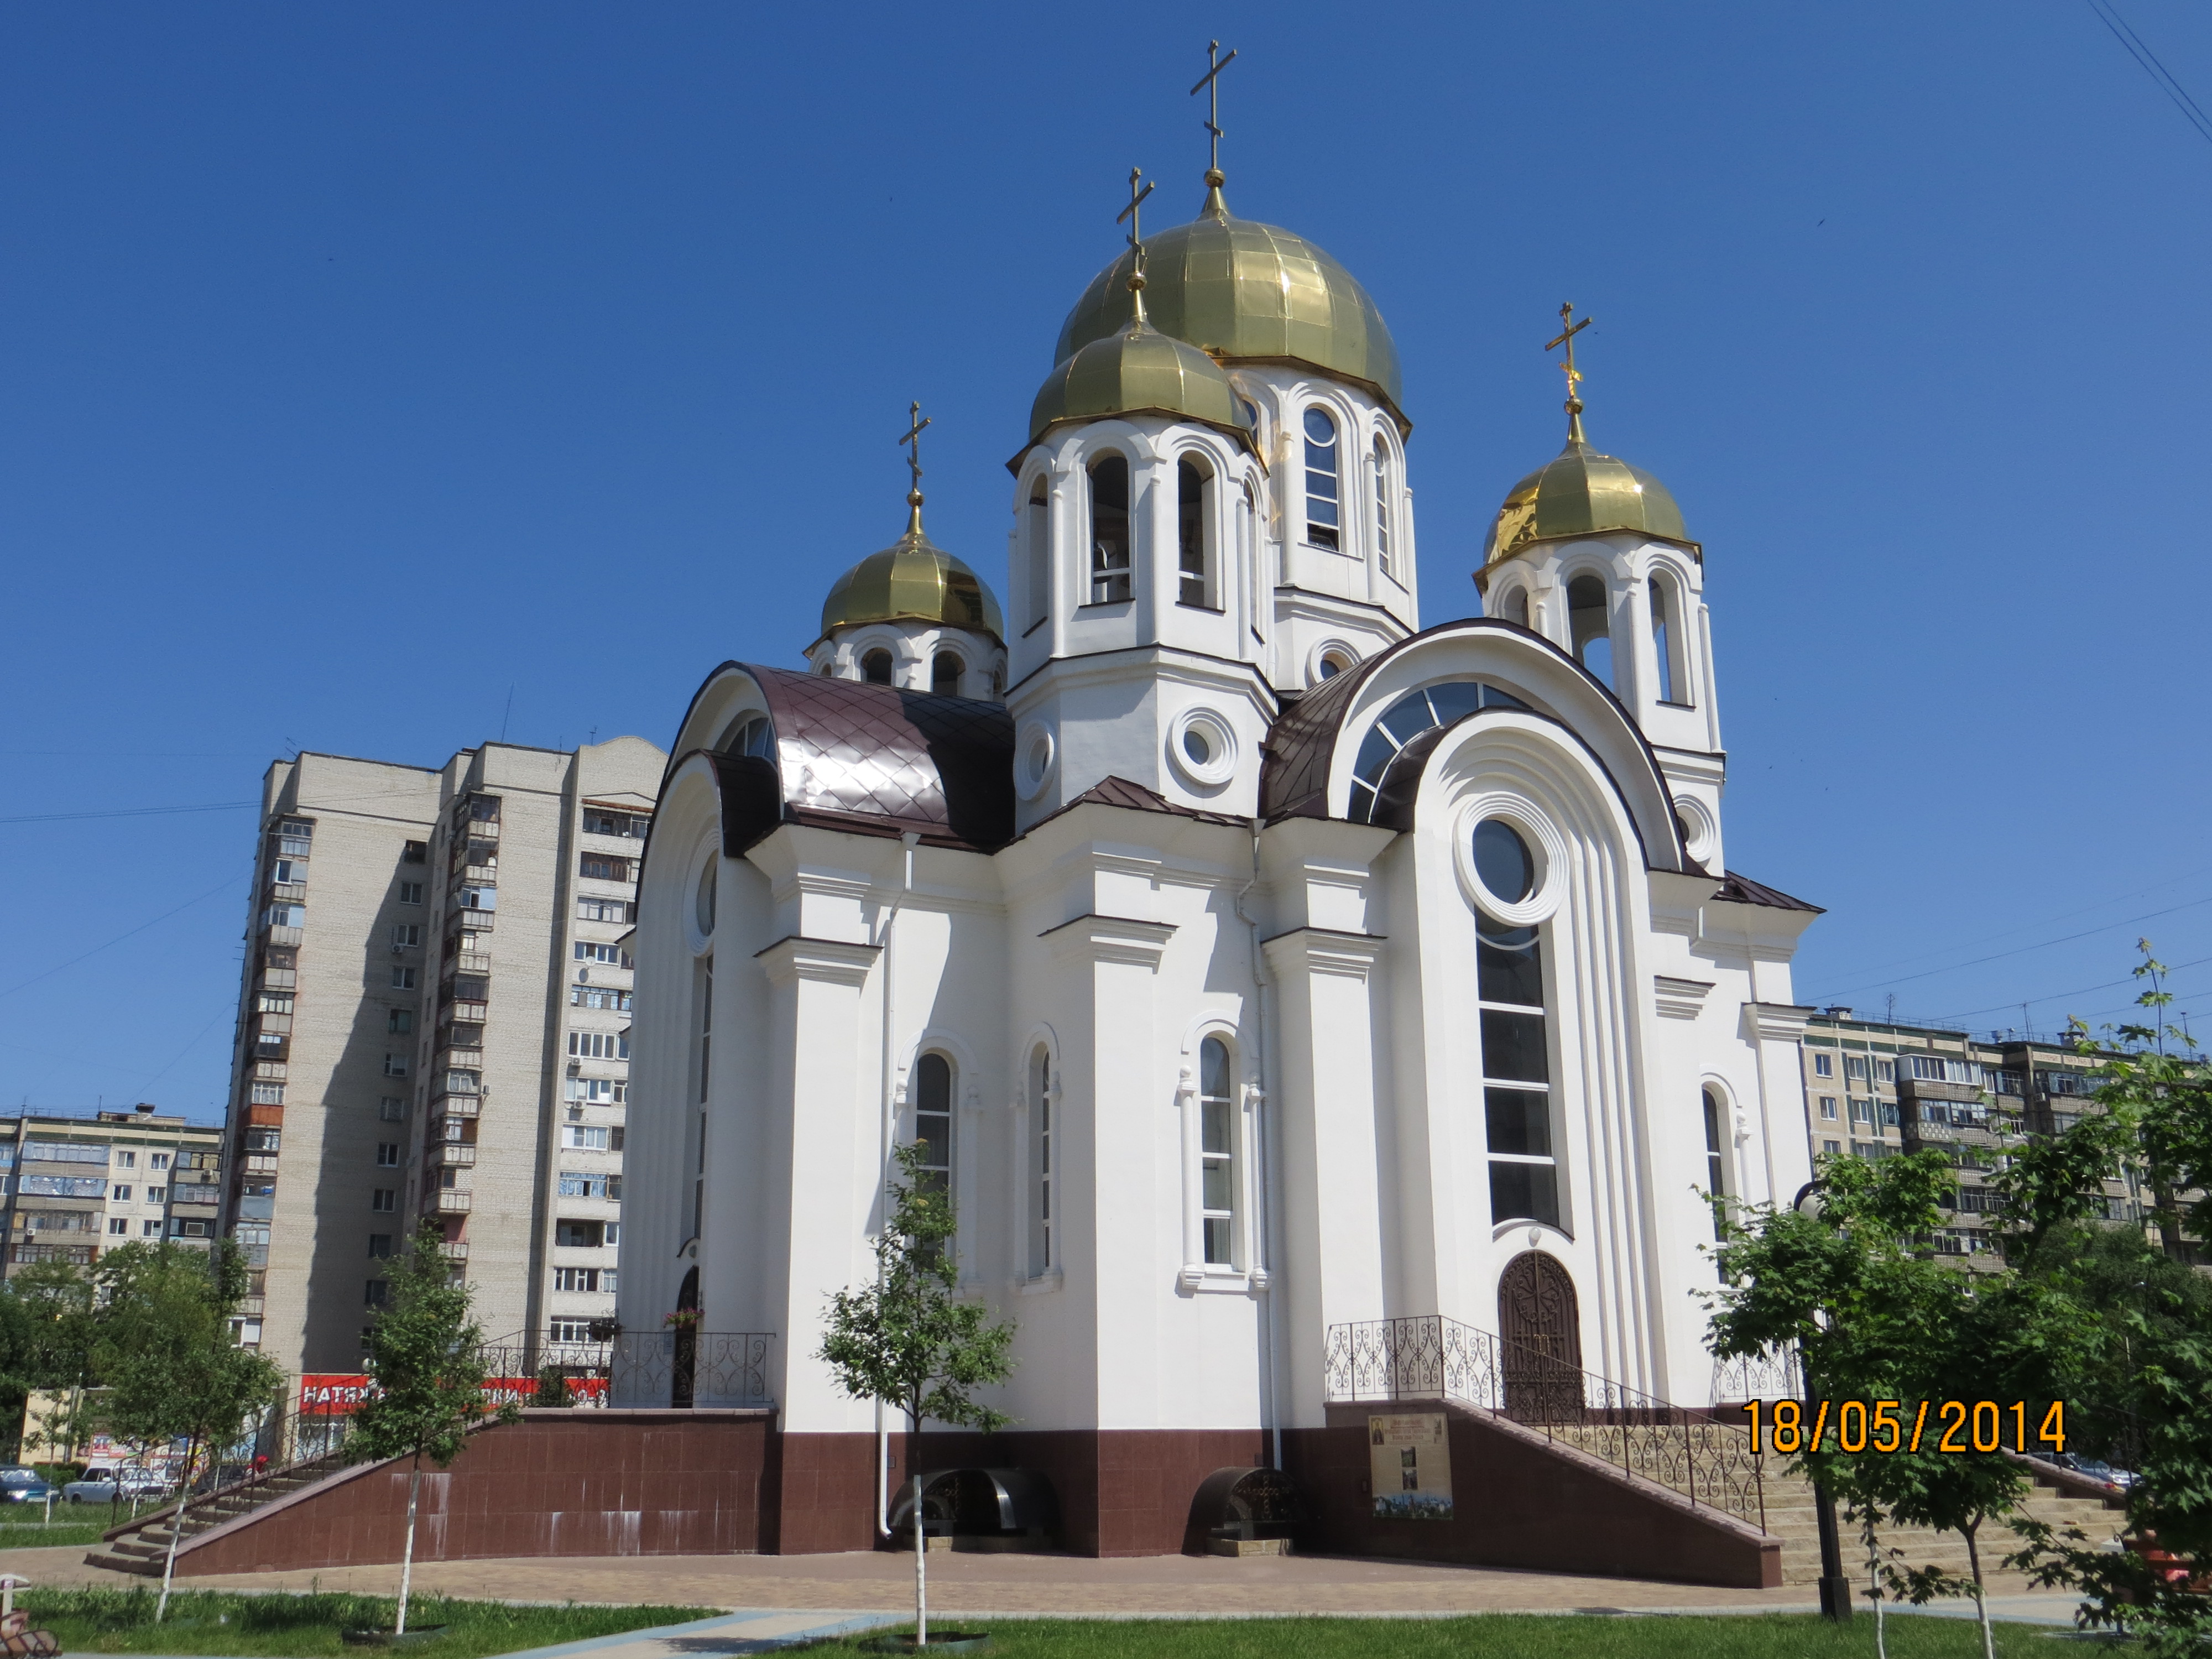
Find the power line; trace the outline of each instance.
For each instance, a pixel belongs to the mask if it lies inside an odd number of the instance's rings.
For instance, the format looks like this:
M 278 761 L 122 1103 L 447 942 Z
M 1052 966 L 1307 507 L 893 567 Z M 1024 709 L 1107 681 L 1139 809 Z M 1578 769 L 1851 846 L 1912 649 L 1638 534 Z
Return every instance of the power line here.
M 80 811 L 0 817 L 0 824 L 20 824 L 241 810 L 258 807 L 258 799 L 195 805 Z
M 2206 141 L 2212 142 L 2212 121 L 2142 39 L 2119 15 L 2111 0 L 2086 0 L 2090 8 Z
M 90 958 L 183 911 L 233 887 L 240 874 L 250 873 L 251 865 L 247 869 L 227 878 L 215 887 L 160 915 L 80 955 L 10 987 L 0 990 L 0 999 L 3 999 Z
M 1914 975 L 1875 980 L 1832 995 L 1825 1000 L 1838 1002 L 1857 992 L 1876 990 L 1901 983 L 1954 972 L 2059 944 L 2078 941 L 2118 927 L 2128 927 L 2212 902 L 2212 896 L 2206 896 L 2133 918 L 2113 921 L 2081 933 L 2046 940 Z M 2005 1006 L 2018 1006 L 2017 1001 Z

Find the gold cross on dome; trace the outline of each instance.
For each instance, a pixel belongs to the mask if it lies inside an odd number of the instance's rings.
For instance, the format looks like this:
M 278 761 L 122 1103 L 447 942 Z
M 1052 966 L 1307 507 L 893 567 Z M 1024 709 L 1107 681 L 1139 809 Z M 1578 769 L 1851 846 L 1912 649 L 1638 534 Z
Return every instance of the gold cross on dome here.
M 1192 96 L 1202 90 L 1209 90 L 1209 113 L 1206 126 L 1210 137 L 1210 163 L 1206 182 L 1210 185 L 1218 185 L 1223 181 L 1218 163 L 1218 142 L 1224 132 L 1218 125 L 1218 76 L 1238 54 L 1233 48 L 1224 56 L 1217 58 L 1220 42 L 1214 40 L 1208 43 L 1209 71 L 1189 90 Z
M 1545 346 L 1547 352 L 1564 346 L 1565 349 L 1562 368 L 1566 379 L 1568 397 L 1565 406 L 1570 416 L 1570 441 L 1582 440 L 1579 417 L 1583 406 L 1578 397 L 1578 387 L 1582 376 L 1574 362 L 1574 337 L 1590 325 L 1593 319 L 1586 316 L 1578 322 L 1572 319 L 1573 307 L 1571 301 L 1563 304 L 1559 313 L 1563 325 L 1563 331 Z
M 919 460 L 919 444 L 921 433 L 933 422 L 920 416 L 920 406 L 918 401 L 910 405 L 911 428 L 897 441 L 900 445 L 909 447 L 909 463 L 913 491 L 919 493 L 922 471 Z
M 1154 183 L 1147 183 L 1138 188 L 1142 170 L 1133 167 L 1129 178 L 1131 195 L 1129 203 L 1116 217 L 1116 222 L 1129 222 L 1130 227 L 1127 238 L 1130 246 L 1139 250 L 1141 259 L 1140 204 L 1152 191 L 1156 186 Z

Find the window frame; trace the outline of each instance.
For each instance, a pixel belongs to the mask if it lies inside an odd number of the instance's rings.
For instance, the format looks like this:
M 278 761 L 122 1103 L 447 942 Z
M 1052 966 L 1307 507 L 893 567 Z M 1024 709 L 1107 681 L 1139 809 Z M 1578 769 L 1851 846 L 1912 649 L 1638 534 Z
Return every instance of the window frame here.
M 1303 544 L 1317 550 L 1341 554 L 1345 552 L 1343 486 L 1345 434 L 1348 425 L 1341 411 L 1318 399 L 1309 401 L 1299 411 L 1298 429 L 1301 491 L 1300 499 Z M 1332 434 L 1328 446 L 1319 446 L 1308 429 L 1308 421 L 1316 414 L 1329 423 Z M 1315 517 L 1315 504 L 1326 500 L 1335 519 L 1334 524 L 1324 524 Z M 1325 470 L 1313 465 L 1316 448 L 1326 448 L 1331 462 Z M 1317 477 L 1327 479 L 1331 489 L 1327 495 L 1317 494 L 1313 484 Z
M 1224 609 L 1220 591 L 1218 545 L 1220 540 L 1216 524 L 1219 471 L 1212 457 L 1201 449 L 1189 447 L 1175 457 L 1176 484 L 1177 568 L 1176 603 L 1181 607 L 1219 614 Z M 1194 500 L 1185 495 L 1186 472 L 1197 483 Z
M 1135 596 L 1137 515 L 1133 504 L 1135 467 L 1129 455 L 1116 448 L 1105 448 L 1086 460 L 1083 469 L 1085 486 L 1086 608 L 1133 603 Z M 1097 475 L 1102 469 L 1117 464 L 1122 471 L 1122 503 L 1118 509 L 1122 518 L 1123 548 L 1119 565 L 1104 562 L 1098 534 L 1100 513 L 1097 499 Z

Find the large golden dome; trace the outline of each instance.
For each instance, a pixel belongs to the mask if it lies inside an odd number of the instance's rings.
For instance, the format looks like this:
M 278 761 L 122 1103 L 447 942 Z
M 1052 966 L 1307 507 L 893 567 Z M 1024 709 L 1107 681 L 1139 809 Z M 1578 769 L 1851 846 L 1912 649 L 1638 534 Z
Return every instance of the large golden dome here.
M 1215 187 L 1198 220 L 1146 239 L 1146 307 L 1158 331 L 1200 348 L 1223 362 L 1294 362 L 1360 386 L 1385 403 L 1403 428 L 1411 429 L 1401 411 L 1402 380 L 1397 350 L 1372 299 L 1338 262 L 1311 242 L 1282 228 L 1230 216 Z M 1106 338 L 1127 324 L 1131 314 L 1127 289 L 1133 254 L 1126 252 L 1094 278 L 1062 325 L 1054 359 L 1062 364 L 1091 343 Z
M 1003 643 L 1003 624 L 998 604 L 988 589 L 965 563 L 931 543 L 920 528 L 918 510 L 907 533 L 891 546 L 866 556 L 843 574 L 833 586 L 823 606 L 821 633 L 825 638 L 840 628 L 879 621 L 913 621 L 951 626 L 985 634 Z
M 1695 547 L 1687 535 L 1678 506 L 1666 487 L 1652 475 L 1616 458 L 1596 452 L 1583 439 L 1578 419 L 1566 446 L 1554 459 L 1525 477 L 1511 489 L 1492 523 L 1478 582 L 1485 585 L 1495 567 L 1534 543 L 1615 532 L 1632 532 Z
M 1250 416 L 1223 371 L 1204 350 L 1159 331 L 1141 319 L 1124 321 L 1113 333 L 1090 342 L 1057 364 L 1035 397 L 1030 422 L 1030 440 L 1034 444 L 1056 422 L 1147 411 L 1200 422 L 1252 440 Z

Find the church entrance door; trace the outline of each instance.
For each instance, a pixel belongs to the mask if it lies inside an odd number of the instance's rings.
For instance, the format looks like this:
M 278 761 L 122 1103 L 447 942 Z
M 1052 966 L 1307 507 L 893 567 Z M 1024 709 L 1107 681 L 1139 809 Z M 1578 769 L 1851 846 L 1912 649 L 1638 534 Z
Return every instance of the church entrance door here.
M 1525 1422 L 1559 1422 L 1580 1416 L 1583 1403 L 1577 1298 L 1571 1276 L 1557 1260 L 1539 1251 L 1526 1251 L 1513 1259 L 1503 1272 L 1498 1288 L 1498 1324 L 1506 1415 Z
M 690 1408 L 694 1403 L 697 1344 L 696 1318 L 678 1323 L 673 1334 L 670 1406 L 678 1409 Z M 696 1265 L 688 1270 L 679 1288 L 677 1303 L 678 1311 L 696 1314 L 700 1308 L 698 1269 Z

